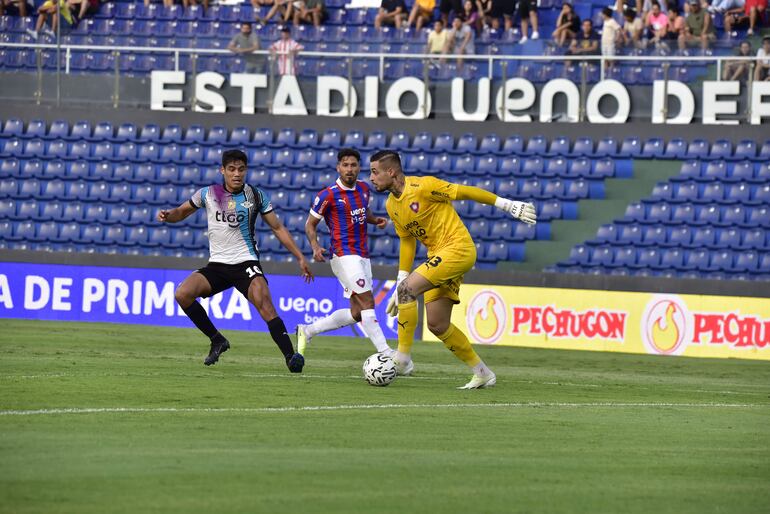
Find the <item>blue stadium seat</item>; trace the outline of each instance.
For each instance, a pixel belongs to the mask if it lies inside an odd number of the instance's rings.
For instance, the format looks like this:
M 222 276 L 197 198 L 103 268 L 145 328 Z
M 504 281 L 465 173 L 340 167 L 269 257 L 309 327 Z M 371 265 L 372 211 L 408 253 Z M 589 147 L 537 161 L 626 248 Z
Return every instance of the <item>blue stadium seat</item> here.
M 523 154 L 524 145 L 524 141 L 522 137 L 518 135 L 507 136 L 503 144 L 503 147 L 499 153 L 502 155 L 519 154 Z
M 663 156 L 665 149 L 662 138 L 651 138 L 645 142 L 642 148 L 641 153 L 641 157 L 646 158 L 659 158 Z
M 709 157 L 713 159 L 724 159 L 732 157 L 733 151 L 732 145 L 731 141 L 723 139 L 719 139 L 713 143 L 710 150 Z
M 690 159 L 698 159 L 708 157 L 709 151 L 709 144 L 706 140 L 700 139 L 695 139 L 689 144 L 687 153 L 686 157 Z
M 501 141 L 498 135 L 494 134 L 488 134 L 481 139 L 478 150 L 479 154 L 484 155 L 497 152 L 500 150 L 501 145 Z
M 614 156 L 617 155 L 617 140 L 612 137 L 606 137 L 598 142 L 594 155 L 598 157 Z
M 734 164 L 731 172 L 728 168 L 730 178 L 734 179 L 749 180 L 753 178 L 754 174 L 754 164 L 750 161 L 741 161 Z

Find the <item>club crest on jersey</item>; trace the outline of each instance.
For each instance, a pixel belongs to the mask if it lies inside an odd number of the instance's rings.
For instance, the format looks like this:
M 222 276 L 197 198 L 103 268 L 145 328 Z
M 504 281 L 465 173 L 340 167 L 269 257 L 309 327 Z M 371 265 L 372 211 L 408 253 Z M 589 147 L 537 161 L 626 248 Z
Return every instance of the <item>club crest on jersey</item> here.
M 230 199 L 229 201 L 228 199 L 227 209 L 230 210 L 234 210 L 236 206 L 236 204 L 234 200 Z
M 356 280 L 356 284 L 360 287 L 364 287 L 365 283 L 365 280 L 363 278 Z
M 416 213 L 420 212 L 419 211 L 419 202 L 412 202 L 409 206 L 411 210 L 412 210 Z
M 254 204 L 251 202 L 247 200 L 240 204 L 243 208 L 247 209 L 251 208 Z

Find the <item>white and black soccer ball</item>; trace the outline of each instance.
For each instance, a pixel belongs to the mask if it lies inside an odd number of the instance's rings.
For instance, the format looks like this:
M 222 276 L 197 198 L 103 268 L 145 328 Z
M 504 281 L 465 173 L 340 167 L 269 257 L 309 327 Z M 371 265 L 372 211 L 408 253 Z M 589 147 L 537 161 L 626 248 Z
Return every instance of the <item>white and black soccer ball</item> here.
M 363 365 L 363 372 L 365 380 L 371 385 L 376 386 L 387 386 L 396 378 L 397 373 L 396 365 L 392 359 L 380 353 L 375 353 L 366 359 Z

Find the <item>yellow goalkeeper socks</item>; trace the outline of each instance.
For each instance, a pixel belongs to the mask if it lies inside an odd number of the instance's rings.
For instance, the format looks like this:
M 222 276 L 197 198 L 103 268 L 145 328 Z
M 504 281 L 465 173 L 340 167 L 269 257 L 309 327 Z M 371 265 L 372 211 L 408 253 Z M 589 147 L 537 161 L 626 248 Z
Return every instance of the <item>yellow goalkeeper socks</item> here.
M 454 325 L 450 324 L 449 329 L 444 333 L 437 336 L 454 355 L 472 368 L 476 367 L 481 363 L 481 359 L 473 349 L 471 344 L 466 335 Z
M 417 304 L 416 300 L 411 302 L 398 305 L 399 312 L 398 313 L 398 352 L 406 355 L 410 355 L 418 319 Z

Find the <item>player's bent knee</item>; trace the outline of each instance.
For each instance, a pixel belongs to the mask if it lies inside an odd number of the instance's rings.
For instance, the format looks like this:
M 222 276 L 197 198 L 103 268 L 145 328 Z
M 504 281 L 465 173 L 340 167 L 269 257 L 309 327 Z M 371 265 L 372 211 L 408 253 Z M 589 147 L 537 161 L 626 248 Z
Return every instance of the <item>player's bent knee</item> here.
M 195 300 L 194 296 L 189 289 L 181 285 L 175 290 L 175 300 L 182 308 L 186 308 L 190 306 Z
M 428 328 L 433 335 L 439 336 L 446 333 L 449 329 L 450 324 L 449 320 L 445 319 L 434 319 L 428 318 L 427 321 Z

